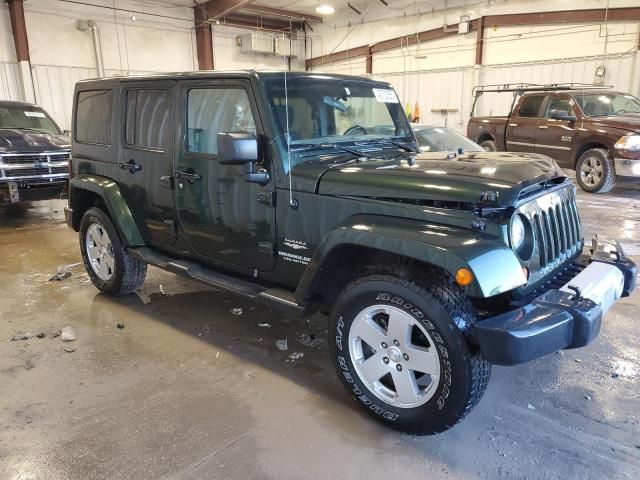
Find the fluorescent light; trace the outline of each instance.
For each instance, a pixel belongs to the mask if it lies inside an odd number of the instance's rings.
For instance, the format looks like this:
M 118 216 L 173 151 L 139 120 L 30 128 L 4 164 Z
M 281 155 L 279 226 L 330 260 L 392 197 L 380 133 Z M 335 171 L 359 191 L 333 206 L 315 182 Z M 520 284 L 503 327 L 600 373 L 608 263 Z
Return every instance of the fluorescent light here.
M 326 4 L 324 4 L 317 7 L 316 7 L 315 11 L 320 14 L 323 15 L 330 15 L 334 13 L 335 11 L 334 7 L 331 7 L 333 6 Z

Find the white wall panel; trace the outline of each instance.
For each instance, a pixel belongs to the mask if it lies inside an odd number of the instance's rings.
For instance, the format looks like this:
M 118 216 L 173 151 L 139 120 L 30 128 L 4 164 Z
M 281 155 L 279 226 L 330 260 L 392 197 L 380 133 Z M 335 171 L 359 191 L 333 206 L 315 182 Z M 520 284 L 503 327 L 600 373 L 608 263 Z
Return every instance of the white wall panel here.
M 314 72 L 319 72 L 337 74 L 355 75 L 358 76 L 366 75 L 366 59 L 362 57 L 351 60 L 329 63 L 312 68 Z
M 5 61 L 16 61 L 16 57 L 10 20 L 8 5 L 6 2 L 0 2 L 0 62 Z
M 0 62 L 0 100 L 6 100 L 23 101 L 23 94 L 19 75 L 20 75 L 18 64 L 14 62 Z
M 605 62 L 601 57 L 570 59 L 559 61 L 500 65 L 414 72 L 404 72 L 381 74 L 373 74 L 374 78 L 387 81 L 393 84 L 404 106 L 408 103 L 413 111 L 415 102 L 419 102 L 421 117 L 419 122 L 437 125 L 444 125 L 445 117 L 438 112 L 431 112 L 432 109 L 455 109 L 459 111 L 447 114 L 447 125 L 464 133 L 473 101 L 472 92 L 473 85 L 517 83 L 563 83 L 567 82 L 594 83 L 596 66 L 604 63 L 607 67 L 605 83 L 612 85 L 614 89 L 639 95 L 640 81 L 635 69 L 639 68 L 636 52 L 609 57 Z M 476 115 L 507 115 L 513 98 L 511 94 L 488 94 L 483 95 L 476 108 Z

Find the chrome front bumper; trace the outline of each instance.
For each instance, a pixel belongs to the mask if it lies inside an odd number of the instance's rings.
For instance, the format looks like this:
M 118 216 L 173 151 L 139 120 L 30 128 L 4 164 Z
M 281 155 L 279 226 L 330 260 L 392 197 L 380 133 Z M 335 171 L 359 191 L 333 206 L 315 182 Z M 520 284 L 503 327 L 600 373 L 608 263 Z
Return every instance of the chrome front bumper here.
M 596 237 L 593 241 L 590 256 L 586 258 L 590 265 L 559 289 L 550 290 L 521 307 L 478 322 L 474 325 L 474 336 L 484 357 L 493 364 L 512 365 L 526 362 L 559 350 L 585 346 L 593 340 L 599 332 L 604 313 L 622 296 L 627 296 L 635 288 L 636 264 L 626 257 L 617 241 L 603 240 Z
M 615 158 L 614 161 L 615 165 L 616 175 L 619 176 L 640 177 L 640 159 L 635 159 Z

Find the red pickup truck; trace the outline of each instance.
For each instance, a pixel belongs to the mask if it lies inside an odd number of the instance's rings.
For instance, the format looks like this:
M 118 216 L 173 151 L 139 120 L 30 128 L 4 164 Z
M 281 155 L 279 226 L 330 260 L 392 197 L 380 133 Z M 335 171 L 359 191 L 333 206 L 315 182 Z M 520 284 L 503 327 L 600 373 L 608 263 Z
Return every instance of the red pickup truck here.
M 467 136 L 487 150 L 496 151 L 518 151 L 544 154 L 556 160 L 560 166 L 576 170 L 576 179 L 581 188 L 587 192 L 602 193 L 612 190 L 618 177 L 640 177 L 640 100 L 630 94 L 617 92 L 601 87 L 574 86 L 570 84 L 558 85 L 539 85 L 520 84 L 516 86 L 506 85 L 477 87 L 474 91 L 474 108 L 479 97 L 488 92 L 513 92 L 514 100 L 510 115 L 498 117 L 478 117 L 472 116 L 468 123 Z

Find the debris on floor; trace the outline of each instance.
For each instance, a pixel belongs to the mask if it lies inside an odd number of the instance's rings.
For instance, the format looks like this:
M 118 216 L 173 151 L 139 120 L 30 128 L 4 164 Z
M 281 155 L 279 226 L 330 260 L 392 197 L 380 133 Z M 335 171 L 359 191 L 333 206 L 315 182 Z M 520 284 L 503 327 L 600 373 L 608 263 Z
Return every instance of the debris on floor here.
M 33 334 L 26 332 L 17 332 L 16 334 L 12 336 L 10 340 L 15 341 L 26 340 L 33 337 Z
M 125 324 L 120 322 L 118 322 L 116 326 L 119 329 L 123 329 L 125 328 Z
M 529 403 L 527 407 L 528 407 L 528 409 L 532 410 L 536 410 L 536 407 Z
M 76 339 L 76 334 L 73 328 L 69 326 L 62 328 L 61 335 L 61 339 L 66 342 L 71 341 L 75 341 Z
M 76 352 L 75 351 L 76 349 L 72 347 L 65 347 L 65 352 L 70 353 Z
M 41 339 L 46 337 L 46 333 L 42 332 L 41 332 L 37 334 L 36 337 Z
M 576 358 L 573 360 L 577 363 L 582 363 L 582 360 L 578 358 Z
M 31 359 L 29 357 L 25 362 L 25 368 L 26 370 L 30 370 L 34 368 L 35 366 L 35 365 Z
M 234 308 L 230 310 L 230 313 L 235 316 L 239 316 L 242 315 L 243 311 L 242 308 Z
M 276 345 L 279 350 L 284 351 L 288 350 L 288 345 L 287 338 L 279 340 L 276 341 Z
M 592 398 L 592 397 L 588 395 L 584 395 L 584 398 L 587 400 L 591 400 Z
M 159 289 L 162 296 L 166 296 L 167 294 L 165 292 L 162 284 L 159 284 Z
M 294 352 L 289 355 L 287 360 L 284 361 L 288 362 L 294 362 L 304 357 L 304 353 L 300 352 Z
M 61 281 L 66 279 L 70 277 L 72 274 L 70 271 L 66 270 L 67 271 L 60 271 L 52 276 L 49 280 L 50 281 Z
M 315 334 L 311 334 L 304 333 L 300 334 L 296 337 L 297 341 L 306 346 L 310 347 L 314 347 L 318 346 L 321 342 L 321 341 Z
M 265 328 L 271 328 L 271 324 L 267 323 L 257 323 L 258 327 Z

